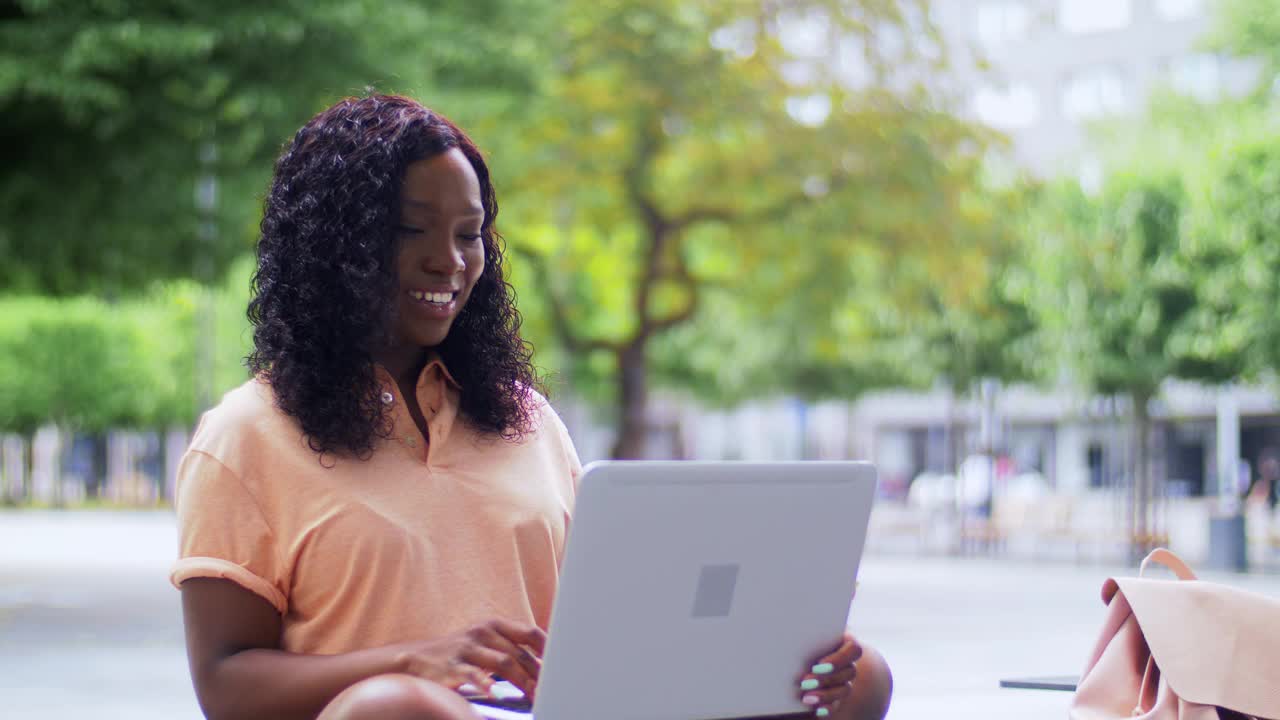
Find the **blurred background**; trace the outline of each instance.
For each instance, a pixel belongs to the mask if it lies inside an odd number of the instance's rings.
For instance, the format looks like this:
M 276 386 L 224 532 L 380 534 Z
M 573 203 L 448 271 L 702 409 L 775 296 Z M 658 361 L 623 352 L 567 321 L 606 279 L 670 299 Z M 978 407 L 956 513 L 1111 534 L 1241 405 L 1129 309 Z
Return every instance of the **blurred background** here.
M 1207 568 L 1268 574 L 1280 569 L 1280 394 L 1280 114 L 1280 4 L 1273 0 L 231 0 L 3 0 L 0 9 L 0 502 L 0 630 L 0 646 L 31 653 L 67 615 L 17 631 L 14 608 L 54 607 L 65 578 L 46 573 L 96 543 L 113 543 L 159 578 L 172 551 L 170 502 L 176 465 L 198 415 L 247 378 L 243 362 L 251 341 L 245 314 L 257 224 L 274 157 L 298 126 L 340 97 L 372 91 L 406 93 L 458 121 L 487 153 L 497 186 L 511 274 L 538 367 L 584 458 L 872 459 L 880 469 L 880 494 L 869 541 L 872 569 L 912 586 L 880 598 L 886 608 L 960 601 L 953 585 L 921 591 L 907 567 L 996 587 L 1047 566 L 1041 593 L 1072 576 L 1093 596 L 1051 631 L 1067 638 L 1091 634 L 1099 567 L 1121 567 L 1160 544 Z M 1084 650 L 1016 662 L 1011 669 L 1077 670 Z M 157 641 L 171 655 L 181 647 L 168 595 Z M 1013 610 L 994 603 L 983 617 L 994 632 Z

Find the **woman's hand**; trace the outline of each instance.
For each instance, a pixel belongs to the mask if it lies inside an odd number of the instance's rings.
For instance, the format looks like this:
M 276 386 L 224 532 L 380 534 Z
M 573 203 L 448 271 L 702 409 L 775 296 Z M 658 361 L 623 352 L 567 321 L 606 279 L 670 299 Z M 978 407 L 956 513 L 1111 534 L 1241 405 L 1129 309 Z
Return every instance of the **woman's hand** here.
M 492 677 L 495 673 L 519 688 L 532 700 L 536 689 L 546 637 L 543 631 L 535 626 L 499 620 L 492 620 L 458 633 L 429 641 L 406 643 L 398 646 L 400 663 L 406 673 L 427 679 L 453 689 L 468 682 L 487 694 L 494 681 Z
M 856 674 L 855 662 L 862 656 L 862 648 L 847 631 L 843 636 L 839 647 L 834 652 L 817 659 L 811 667 L 806 669 L 800 681 L 801 701 L 813 708 L 817 717 L 826 717 L 845 700 L 849 697 Z

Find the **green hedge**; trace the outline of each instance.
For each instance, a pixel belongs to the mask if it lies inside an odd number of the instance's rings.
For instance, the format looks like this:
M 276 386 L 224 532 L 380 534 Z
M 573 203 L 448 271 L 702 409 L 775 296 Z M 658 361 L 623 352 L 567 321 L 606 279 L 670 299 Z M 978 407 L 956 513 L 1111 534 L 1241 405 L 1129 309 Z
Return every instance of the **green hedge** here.
M 205 332 L 198 325 L 203 292 L 199 286 L 186 281 L 163 284 L 141 298 L 111 303 L 95 298 L 0 297 L 0 431 L 28 433 L 48 421 L 86 432 L 98 432 L 111 428 L 142 428 L 192 424 L 199 411 L 196 394 L 196 338 Z M 249 333 L 244 315 L 250 260 L 238 262 L 225 285 L 211 292 L 215 315 L 213 401 L 247 377 L 241 360 L 248 350 Z

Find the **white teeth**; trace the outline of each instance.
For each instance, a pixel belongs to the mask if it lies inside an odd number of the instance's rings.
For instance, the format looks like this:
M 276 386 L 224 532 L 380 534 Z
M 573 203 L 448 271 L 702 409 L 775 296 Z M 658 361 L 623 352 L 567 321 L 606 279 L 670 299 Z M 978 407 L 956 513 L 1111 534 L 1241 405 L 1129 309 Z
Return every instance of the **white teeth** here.
M 416 290 L 409 293 L 415 300 L 422 302 L 429 302 L 437 304 L 446 304 L 452 301 L 454 294 L 449 292 L 425 292 Z

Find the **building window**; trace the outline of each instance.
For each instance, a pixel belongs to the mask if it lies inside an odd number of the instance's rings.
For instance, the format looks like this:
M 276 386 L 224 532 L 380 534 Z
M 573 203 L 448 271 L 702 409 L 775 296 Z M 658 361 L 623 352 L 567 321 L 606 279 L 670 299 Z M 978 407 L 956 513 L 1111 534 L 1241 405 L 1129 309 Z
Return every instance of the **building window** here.
M 1198 16 L 1203 9 L 1204 0 L 1155 0 L 1156 11 L 1161 18 L 1168 21 L 1175 21 L 1188 19 Z
M 1122 29 L 1130 24 L 1132 17 L 1131 0 L 1059 0 L 1057 7 L 1058 24 L 1064 32 L 1071 34 L 1087 34 Z
M 1069 77 L 1064 86 L 1062 98 L 1063 114 L 1073 120 L 1089 120 L 1101 117 L 1125 112 L 1129 106 L 1124 79 L 1121 73 L 1116 68 L 1105 66 L 1079 72 Z
M 972 109 L 976 116 L 985 124 L 1003 130 L 1014 130 L 1028 128 L 1039 121 L 1040 109 L 1038 96 L 1029 86 L 1015 85 L 1004 89 L 984 88 L 976 92 L 972 100 Z
M 1031 25 L 1031 11 L 1024 3 L 1016 0 L 1002 0 L 986 2 L 979 6 L 976 16 L 978 42 L 990 51 L 1027 38 Z
M 1220 96 L 1223 85 L 1223 59 L 1212 53 L 1196 53 L 1171 60 L 1168 67 L 1170 85 L 1178 92 L 1203 101 L 1215 100 Z

